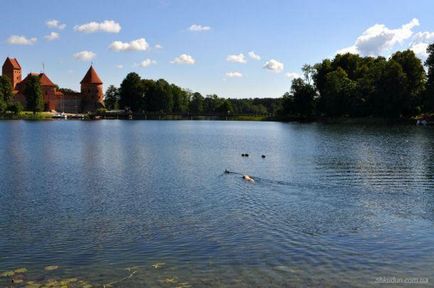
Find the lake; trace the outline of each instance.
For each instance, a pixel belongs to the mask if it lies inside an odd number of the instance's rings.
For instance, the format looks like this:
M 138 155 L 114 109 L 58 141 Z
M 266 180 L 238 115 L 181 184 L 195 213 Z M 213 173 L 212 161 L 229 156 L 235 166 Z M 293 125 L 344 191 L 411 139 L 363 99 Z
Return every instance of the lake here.
M 0 121 L 0 273 L 26 267 L 27 273 L 16 272 L 14 278 L 31 284 L 67 281 L 71 287 L 235 287 L 288 287 L 327 286 L 364 287 L 380 285 L 381 281 L 399 281 L 417 277 L 434 284 L 434 129 L 425 127 L 301 124 L 269 122 L 191 121 Z M 0 286 L 11 285 L 11 277 L 1 277 Z M 244 174 L 252 175 L 255 184 L 242 180 Z M 224 174 L 225 169 L 236 173 Z

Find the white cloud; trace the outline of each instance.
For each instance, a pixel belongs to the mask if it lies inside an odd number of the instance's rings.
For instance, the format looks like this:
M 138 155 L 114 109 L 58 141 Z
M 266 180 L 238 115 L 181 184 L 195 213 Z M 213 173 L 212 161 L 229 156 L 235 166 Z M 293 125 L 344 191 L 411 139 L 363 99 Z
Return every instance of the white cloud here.
M 81 61 L 89 61 L 95 58 L 96 56 L 95 52 L 89 51 L 84 50 L 86 51 L 81 51 L 74 54 L 73 55 L 74 58 Z
M 211 28 L 210 26 L 205 26 L 197 24 L 194 24 L 189 27 L 190 32 L 191 31 L 198 32 L 208 31 L 212 29 Z
M 349 53 L 354 54 L 359 54 L 359 51 L 356 46 L 351 46 L 349 47 L 348 47 L 341 49 L 336 52 L 338 54 L 345 54 Z
M 100 32 L 115 33 L 119 33 L 121 29 L 121 28 L 120 24 L 112 20 L 106 20 L 100 23 L 96 22 L 90 22 L 85 24 L 74 26 L 74 30 L 78 32 L 89 33 Z
M 362 35 L 358 37 L 352 46 L 339 50 L 338 53 L 345 53 L 347 52 L 359 54 L 363 56 L 377 56 L 382 55 L 390 50 L 396 45 L 402 43 L 413 35 L 412 29 L 416 27 L 420 24 L 418 19 L 414 18 L 408 23 L 403 25 L 399 28 L 395 29 L 391 29 L 382 24 L 376 24 L 370 27 L 362 33 Z
M 418 57 L 422 60 L 426 60 L 428 56 L 427 51 L 426 51 L 429 45 L 430 44 L 434 42 L 434 32 L 417 32 L 412 39 L 412 43 L 410 45 L 409 49 L 413 51 L 416 55 Z
M 124 65 L 120 64 L 119 64 L 115 66 L 117 67 L 115 68 L 122 69 L 124 68 Z
M 228 55 L 226 58 L 226 61 L 236 63 L 243 63 L 243 64 L 247 62 L 243 53 L 241 53 L 237 55 L 236 54 L 232 55 Z
M 59 39 L 60 36 L 59 33 L 55 32 L 51 32 L 51 33 L 43 37 L 48 41 L 52 41 L 58 39 Z
M 145 51 L 149 48 L 149 44 L 146 42 L 145 38 L 141 38 L 128 42 L 114 41 L 114 42 L 110 44 L 109 48 L 114 51 L 118 52 L 123 51 Z
M 284 64 L 274 59 L 270 59 L 272 60 L 267 61 L 263 67 L 265 69 L 270 70 L 276 73 L 279 73 L 283 71 L 284 69 Z
M 409 49 L 413 51 L 417 57 L 424 61 L 428 58 L 427 49 L 429 45 L 428 43 L 418 43 L 416 44 L 412 44 Z
M 193 59 L 193 57 L 187 54 L 181 54 L 181 55 L 177 57 L 172 61 L 170 62 L 173 64 L 195 64 L 195 59 Z
M 434 42 L 434 32 L 419 32 L 415 34 L 413 38 L 413 42 L 419 43 L 422 42 L 427 42 L 429 43 Z
M 249 57 L 255 60 L 261 60 L 261 57 L 254 52 L 255 51 L 252 51 L 248 52 Z
M 243 77 L 242 73 L 238 72 L 229 72 L 225 73 L 226 76 L 230 78 L 239 78 Z
M 64 24 L 59 21 L 55 19 L 51 19 L 51 20 L 46 21 L 46 26 L 49 28 L 63 30 L 66 26 L 66 24 Z
M 148 59 L 146 59 L 140 63 L 139 66 L 145 68 L 150 66 L 151 65 L 156 64 L 156 61 L 154 60 Z
M 32 45 L 36 43 L 37 39 L 37 38 L 34 37 L 30 38 L 26 38 L 25 36 L 13 35 L 7 39 L 7 43 L 11 45 Z
M 301 78 L 301 75 L 298 73 L 293 72 L 289 72 L 285 74 L 286 77 L 292 81 L 293 80 L 299 78 Z
M 162 45 L 158 44 L 157 44 L 153 47 L 156 49 L 162 49 L 163 48 Z

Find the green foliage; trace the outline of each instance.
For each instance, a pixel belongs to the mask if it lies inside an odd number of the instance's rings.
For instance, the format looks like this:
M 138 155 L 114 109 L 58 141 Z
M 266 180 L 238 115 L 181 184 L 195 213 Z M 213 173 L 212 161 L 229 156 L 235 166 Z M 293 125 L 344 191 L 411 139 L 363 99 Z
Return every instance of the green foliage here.
M 192 113 L 203 113 L 204 102 L 204 98 L 200 93 L 196 92 L 192 95 L 189 107 L 189 111 Z
M 19 115 L 24 109 L 23 105 L 19 102 L 15 102 L 15 103 L 9 105 L 8 108 L 9 111 L 16 115 Z
M 0 77 L 0 113 L 2 113 L 6 111 L 8 106 L 13 102 L 13 95 L 12 86 L 10 80 L 7 76 L 4 75 Z
M 40 112 L 44 110 L 44 103 L 40 84 L 39 80 L 39 76 L 34 76 L 34 75 L 29 77 L 24 89 L 24 94 L 26 98 L 27 108 L 35 114 L 36 112 Z
M 107 88 L 104 99 L 104 104 L 107 110 L 115 110 L 119 109 L 119 99 L 120 101 L 119 89 L 112 85 L 111 85 Z
M 123 81 L 120 86 L 120 108 L 128 108 L 135 112 L 143 110 L 144 104 L 144 90 L 142 82 L 140 76 L 136 73 L 129 73 Z
M 118 90 L 119 100 L 119 109 L 129 108 L 135 112 L 172 113 L 214 114 L 250 114 L 259 115 L 275 114 L 281 110 L 282 99 L 265 98 L 261 99 L 257 98 L 253 99 L 227 99 L 221 98 L 214 94 L 204 97 L 199 93 L 190 91 L 169 83 L 163 79 L 156 80 L 146 79 L 142 79 L 135 73 L 131 73 L 126 76 Z M 106 107 L 110 109 L 112 105 L 111 99 L 116 99 L 116 87 L 109 87 L 107 90 L 105 100 Z
M 304 80 L 300 79 L 293 80 L 290 93 L 285 93 L 283 97 L 283 111 L 285 115 L 296 116 L 305 116 L 307 111 L 312 111 L 314 115 L 321 115 L 331 117 L 349 116 L 354 117 L 377 116 L 387 118 L 409 117 L 420 112 L 423 108 L 427 111 L 434 111 L 434 44 L 428 47 L 429 56 L 425 64 L 428 69 L 428 80 L 422 62 L 415 55 L 413 51 L 408 50 L 394 53 L 388 60 L 383 57 L 363 57 L 349 53 L 336 55 L 333 60 L 326 59 L 319 63 L 312 66 L 308 65 L 303 65 Z M 315 96 L 309 97 L 301 97 L 305 94 Z M 310 86 L 310 79 L 313 79 L 313 85 Z
M 426 61 L 425 62 L 425 67 L 426 65 L 428 71 L 426 87 L 426 92 L 425 92 L 423 101 L 424 107 L 425 112 L 434 112 L 434 43 L 430 45 L 429 45 L 427 49 L 428 57 Z
M 223 101 L 219 107 L 218 107 L 217 111 L 224 114 L 229 114 L 233 113 L 233 108 L 231 102 L 228 100 L 223 100 Z
M 189 96 L 187 92 L 183 89 L 173 84 L 170 85 L 171 92 L 173 99 L 173 112 L 180 113 L 184 113 L 188 111 Z
M 0 76 L 0 99 L 6 103 L 7 104 L 9 104 L 13 102 L 13 96 L 14 98 L 12 85 L 10 81 L 10 80 L 7 76 L 3 75 L 4 76 Z

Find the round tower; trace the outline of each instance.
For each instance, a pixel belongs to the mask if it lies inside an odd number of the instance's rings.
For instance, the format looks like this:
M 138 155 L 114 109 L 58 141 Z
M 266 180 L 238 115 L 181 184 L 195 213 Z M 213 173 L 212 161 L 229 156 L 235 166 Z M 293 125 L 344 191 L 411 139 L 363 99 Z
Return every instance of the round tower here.
M 103 100 L 104 95 L 103 94 L 103 83 L 95 70 L 91 64 L 89 69 L 83 79 L 80 83 L 81 84 L 82 106 L 82 112 L 93 112 L 100 108 L 104 107 Z

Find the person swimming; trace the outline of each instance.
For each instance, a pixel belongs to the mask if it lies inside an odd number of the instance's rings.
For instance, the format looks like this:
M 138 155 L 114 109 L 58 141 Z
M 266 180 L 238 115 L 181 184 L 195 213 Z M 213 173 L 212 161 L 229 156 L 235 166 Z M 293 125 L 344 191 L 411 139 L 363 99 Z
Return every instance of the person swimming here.
M 254 183 L 255 182 L 253 178 L 248 175 L 243 175 L 242 178 L 246 181 Z

